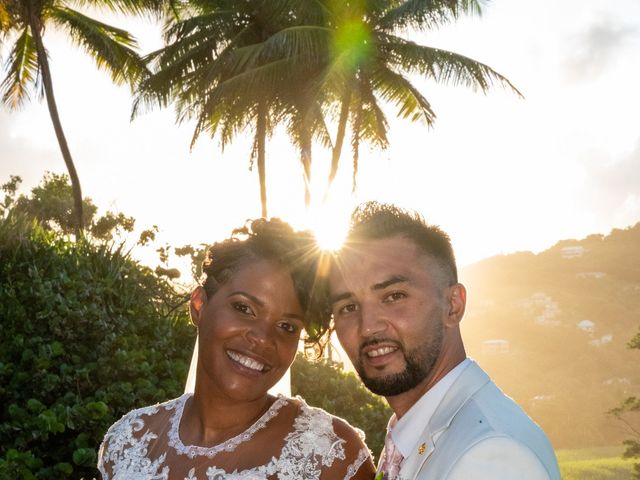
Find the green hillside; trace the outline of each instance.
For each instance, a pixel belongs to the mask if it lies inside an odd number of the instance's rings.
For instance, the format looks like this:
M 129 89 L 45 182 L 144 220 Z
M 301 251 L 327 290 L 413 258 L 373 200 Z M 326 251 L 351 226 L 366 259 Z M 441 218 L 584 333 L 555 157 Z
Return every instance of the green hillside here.
M 502 389 L 524 407 L 549 435 L 556 448 L 572 448 L 615 444 L 630 436 L 621 424 L 606 413 L 628 395 L 640 395 L 640 351 L 629 349 L 627 345 L 640 326 L 640 223 L 623 230 L 615 229 L 607 236 L 593 235 L 581 240 L 563 240 L 551 248 L 536 255 L 529 252 L 493 257 L 468 267 L 460 273 L 469 293 L 468 307 L 462 326 L 468 353 L 490 373 Z

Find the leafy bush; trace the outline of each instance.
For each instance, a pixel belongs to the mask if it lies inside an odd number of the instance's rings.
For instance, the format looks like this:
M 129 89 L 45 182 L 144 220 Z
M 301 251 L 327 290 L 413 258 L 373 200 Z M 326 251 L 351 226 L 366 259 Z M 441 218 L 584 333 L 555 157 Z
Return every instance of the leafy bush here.
M 631 396 L 627 398 L 617 407 L 611 410 L 610 413 L 623 422 L 633 437 L 622 441 L 626 448 L 623 454 L 623 458 L 628 459 L 640 459 L 640 397 Z M 632 339 L 627 346 L 632 349 L 640 349 L 640 331 Z M 636 463 L 633 468 L 633 479 L 640 480 L 640 463 Z
M 377 459 L 383 447 L 387 423 L 392 412 L 384 400 L 368 391 L 354 373 L 342 371 L 342 364 L 325 359 L 317 362 L 306 361 L 303 356 L 298 355 L 293 364 L 291 371 L 292 394 L 301 396 L 310 405 L 319 407 L 337 416 L 345 419 L 352 425 L 363 430 L 366 436 L 366 443 Z
M 8 214 L 0 223 L 0 436 L 0 478 L 36 478 L 40 479 L 89 478 L 96 476 L 97 450 L 107 427 L 130 409 L 175 397 L 182 392 L 195 334 L 189 325 L 183 297 L 150 270 L 134 261 L 120 248 L 56 238 L 55 233 Z

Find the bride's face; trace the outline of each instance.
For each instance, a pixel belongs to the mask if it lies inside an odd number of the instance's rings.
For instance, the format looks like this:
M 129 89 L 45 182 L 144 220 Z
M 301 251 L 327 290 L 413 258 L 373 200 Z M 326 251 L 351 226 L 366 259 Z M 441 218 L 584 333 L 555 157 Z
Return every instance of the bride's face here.
M 191 312 L 194 323 L 198 326 L 199 338 L 199 355 L 197 377 L 197 391 L 238 401 L 254 400 L 264 395 L 284 374 L 294 359 L 303 325 L 303 312 L 296 295 L 289 270 L 275 263 L 263 259 L 246 263 L 208 299 L 201 287 L 192 295 Z

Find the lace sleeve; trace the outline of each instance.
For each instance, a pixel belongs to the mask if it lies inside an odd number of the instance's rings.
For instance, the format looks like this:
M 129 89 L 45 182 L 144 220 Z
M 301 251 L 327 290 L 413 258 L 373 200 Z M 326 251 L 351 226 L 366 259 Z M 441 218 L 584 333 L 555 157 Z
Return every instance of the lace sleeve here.
M 142 415 L 152 415 L 158 411 L 158 406 L 151 406 L 129 412 L 111 426 L 107 432 L 99 449 L 98 462 L 97 466 L 103 480 L 109 480 L 113 478 L 125 460 L 129 463 L 132 463 L 132 457 L 136 455 L 143 456 L 146 451 L 144 449 L 150 440 L 156 438 L 152 433 L 146 432 L 139 438 L 141 432 L 145 426 L 144 422 L 141 418 Z
M 301 398 L 301 410 L 294 423 L 294 430 L 285 439 L 285 443 L 280 460 L 263 470 L 268 476 L 276 474 L 279 480 L 315 480 L 372 479 L 375 473 L 370 455 L 362 439 L 363 434 L 341 419 L 332 416 L 323 410 L 307 406 Z
M 347 471 L 344 477 L 344 480 L 349 480 L 353 478 L 360 469 L 364 463 L 368 461 L 372 462 L 371 452 L 365 447 L 359 450 L 357 458 L 348 466 Z
M 344 440 L 345 458 L 341 463 L 339 474 L 337 471 L 327 478 L 332 479 L 344 480 L 359 479 L 372 479 L 375 474 L 375 468 L 373 464 L 372 455 L 364 442 L 365 438 L 364 432 L 352 426 L 343 419 L 335 418 L 333 420 L 334 430 L 339 437 Z

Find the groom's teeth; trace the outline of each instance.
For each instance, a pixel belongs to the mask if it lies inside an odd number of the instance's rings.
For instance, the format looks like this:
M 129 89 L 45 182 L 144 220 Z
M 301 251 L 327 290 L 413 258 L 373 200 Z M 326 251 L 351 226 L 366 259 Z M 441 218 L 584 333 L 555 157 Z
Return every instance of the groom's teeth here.
M 244 366 L 250 369 L 258 371 L 263 371 L 265 366 L 265 365 L 255 360 L 240 354 L 236 352 L 228 351 L 227 353 L 230 358 Z
M 386 346 L 388 347 L 384 347 L 369 351 L 367 354 L 370 357 L 376 357 L 390 353 L 396 350 L 398 348 Z

